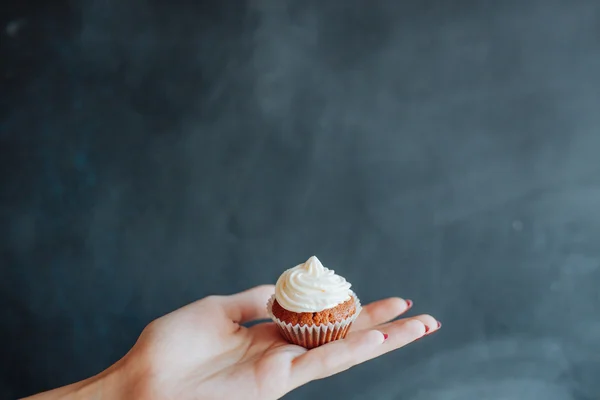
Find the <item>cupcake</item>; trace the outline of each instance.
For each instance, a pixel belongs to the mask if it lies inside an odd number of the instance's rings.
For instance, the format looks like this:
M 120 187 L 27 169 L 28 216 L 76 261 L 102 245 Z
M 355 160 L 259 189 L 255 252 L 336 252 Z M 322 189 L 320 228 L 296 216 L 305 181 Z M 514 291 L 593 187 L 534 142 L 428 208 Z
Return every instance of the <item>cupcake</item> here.
M 324 267 L 317 257 L 313 256 L 304 263 L 287 270 L 280 276 L 276 284 L 275 293 L 268 301 L 267 310 L 272 320 L 276 323 L 281 334 L 288 342 L 310 349 L 332 341 L 344 338 L 361 310 L 360 302 L 356 295 L 350 290 L 351 284 L 332 270 Z

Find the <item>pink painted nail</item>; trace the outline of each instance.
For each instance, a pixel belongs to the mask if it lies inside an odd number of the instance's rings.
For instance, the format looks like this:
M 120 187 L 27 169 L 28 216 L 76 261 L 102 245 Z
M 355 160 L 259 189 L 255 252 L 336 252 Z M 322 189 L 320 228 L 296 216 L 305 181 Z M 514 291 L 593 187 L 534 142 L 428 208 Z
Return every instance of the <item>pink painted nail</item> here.
M 430 330 L 430 329 L 426 324 L 425 327 L 425 333 L 423 334 L 428 334 Z
M 437 329 L 440 329 L 442 325 L 441 322 L 437 321 Z
M 413 305 L 413 301 L 409 299 L 404 300 L 406 301 L 407 306 L 406 310 L 409 310 Z
M 388 339 L 389 336 L 387 335 L 389 334 L 383 333 L 384 339 L 384 341 Z

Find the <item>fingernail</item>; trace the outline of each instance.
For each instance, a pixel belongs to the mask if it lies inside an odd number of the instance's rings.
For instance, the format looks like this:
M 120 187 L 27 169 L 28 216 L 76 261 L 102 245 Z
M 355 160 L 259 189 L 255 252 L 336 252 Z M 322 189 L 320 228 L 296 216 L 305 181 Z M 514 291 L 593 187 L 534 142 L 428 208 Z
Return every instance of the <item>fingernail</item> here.
M 387 333 L 383 333 L 384 339 L 384 341 L 388 339 L 388 337 L 389 337 Z
M 407 306 L 406 310 L 410 310 L 408 309 L 412 308 L 413 304 L 413 301 L 409 299 L 407 299 L 406 301 L 405 299 Z
M 437 326 L 435 330 L 434 331 L 430 331 L 430 328 L 427 326 L 425 326 L 425 332 L 424 336 L 427 335 L 431 334 L 435 332 L 441 328 L 441 322 L 437 321 Z

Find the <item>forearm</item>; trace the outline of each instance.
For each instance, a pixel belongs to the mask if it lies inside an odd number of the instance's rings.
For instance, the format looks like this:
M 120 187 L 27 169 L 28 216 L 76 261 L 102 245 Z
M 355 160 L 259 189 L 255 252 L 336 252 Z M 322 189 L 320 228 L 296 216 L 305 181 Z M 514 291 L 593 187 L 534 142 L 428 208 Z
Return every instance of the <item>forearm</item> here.
M 64 399 L 68 400 L 91 399 L 112 399 L 116 400 L 132 398 L 131 394 L 132 387 L 126 383 L 130 379 L 129 372 L 125 367 L 125 361 L 121 360 L 103 372 L 91 378 L 59 388 L 28 397 L 22 400 L 47 400 Z

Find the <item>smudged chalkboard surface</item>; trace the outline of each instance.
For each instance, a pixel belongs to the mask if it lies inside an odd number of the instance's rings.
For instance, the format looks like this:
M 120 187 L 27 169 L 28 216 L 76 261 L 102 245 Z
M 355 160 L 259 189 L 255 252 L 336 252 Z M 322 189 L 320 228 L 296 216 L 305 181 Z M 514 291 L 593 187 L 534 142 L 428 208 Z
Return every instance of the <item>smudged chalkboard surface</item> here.
M 349 279 L 364 302 L 395 294 L 415 300 L 414 313 L 432 313 L 444 323 L 440 332 L 404 349 L 334 377 L 298 389 L 286 398 L 404 399 L 408 400 L 503 399 L 591 400 L 600 398 L 600 75 L 600 3 L 592 1 L 336 1 L 158 2 L 85 0 L 75 7 L 64 2 L 21 2 L 3 11 L 0 52 L 0 164 L 3 173 L 0 191 L 0 309 L 2 313 L 0 372 L 0 398 L 12 398 L 76 381 L 101 371 L 125 353 L 148 321 L 207 294 L 232 292 L 275 280 L 281 271 L 314 255 Z

